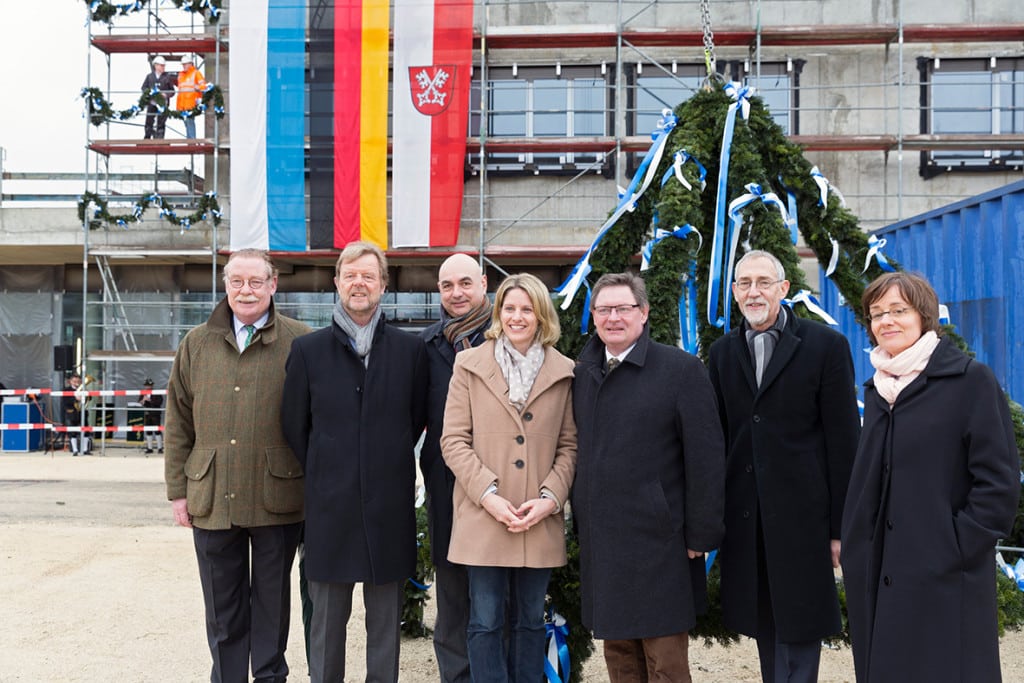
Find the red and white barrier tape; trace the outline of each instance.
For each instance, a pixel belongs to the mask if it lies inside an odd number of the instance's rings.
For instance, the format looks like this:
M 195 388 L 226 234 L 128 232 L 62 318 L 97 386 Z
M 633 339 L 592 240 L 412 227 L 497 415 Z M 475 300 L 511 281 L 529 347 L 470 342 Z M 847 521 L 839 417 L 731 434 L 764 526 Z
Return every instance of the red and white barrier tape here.
M 29 388 L 27 389 L 8 389 L 0 390 L 0 396 L 48 395 L 57 397 L 66 396 L 88 396 L 92 397 L 111 396 L 130 396 L 163 395 L 168 394 L 166 389 L 120 390 L 95 390 L 89 391 L 77 390 L 54 390 L 42 388 L 38 389 Z
M 0 423 L 0 431 L 9 430 L 17 431 L 50 430 L 58 432 L 106 432 L 110 433 L 122 431 L 131 432 L 154 432 L 163 431 L 163 426 L 151 426 L 135 425 L 94 427 L 88 426 L 83 427 L 73 426 L 54 425 L 42 423 Z

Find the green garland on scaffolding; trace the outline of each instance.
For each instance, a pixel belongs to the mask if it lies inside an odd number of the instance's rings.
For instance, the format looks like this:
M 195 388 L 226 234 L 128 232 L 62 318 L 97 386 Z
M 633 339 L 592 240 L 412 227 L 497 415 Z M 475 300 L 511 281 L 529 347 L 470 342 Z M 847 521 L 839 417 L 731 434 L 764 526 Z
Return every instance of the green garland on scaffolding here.
M 136 0 L 126 3 L 116 3 L 105 0 L 84 0 L 90 14 L 91 20 L 112 24 L 116 17 L 129 15 L 142 10 L 148 4 L 148 0 Z M 219 21 L 222 10 L 222 0 L 171 0 L 176 8 L 202 15 L 208 23 L 215 24 Z
M 182 231 L 190 229 L 193 224 L 210 219 L 216 225 L 220 225 L 222 214 L 215 192 L 207 192 L 199 201 L 196 211 L 185 217 L 178 216 L 173 207 L 167 200 L 156 192 L 142 197 L 133 204 L 131 213 L 116 215 L 110 214 L 108 201 L 94 192 L 85 192 L 79 199 L 77 208 L 78 218 L 83 224 L 86 220 L 87 213 L 91 211 L 88 219 L 90 229 L 97 229 L 104 224 L 115 225 L 127 229 L 129 224 L 142 222 L 142 218 L 147 209 L 154 205 L 159 208 L 160 217 L 177 226 L 181 227 Z
M 213 84 L 207 84 L 199 103 L 189 110 L 175 110 L 168 107 L 167 97 L 156 88 L 143 92 L 136 104 L 127 109 L 115 110 L 113 106 L 103 95 L 102 91 L 95 87 L 82 88 L 80 96 L 86 102 L 90 124 L 98 126 L 108 121 L 127 121 L 142 113 L 152 103 L 167 117 L 182 120 L 199 117 L 211 109 L 217 119 L 223 119 L 226 114 L 222 88 Z
M 660 178 L 672 166 L 674 153 L 683 150 L 702 163 L 707 172 L 708 187 L 703 191 L 694 164 L 683 164 L 682 171 L 692 189 L 672 178 L 660 191 L 653 186 L 642 196 L 631 213 L 624 214 L 599 243 L 590 260 L 592 270 L 587 279 L 592 284 L 604 273 L 623 271 L 633 265 L 636 254 L 651 234 L 652 222 L 668 230 L 688 224 L 699 231 L 703 244 L 694 236 L 662 239 L 652 250 L 649 268 L 643 273 L 652 309 L 649 324 L 653 340 L 672 345 L 679 343 L 679 303 L 682 287 L 693 265 L 697 284 L 698 327 L 701 357 L 723 332 L 706 321 L 711 246 L 713 239 L 722 135 L 732 98 L 717 86 L 701 91 L 674 110 L 679 122 L 671 134 L 655 178 Z M 748 183 L 755 183 L 786 201 L 792 192 L 796 202 L 800 233 L 824 269 L 833 255 L 832 239 L 838 244 L 838 263 L 830 277 L 862 326 L 865 322 L 859 304 L 865 286 L 884 272 L 875 259 L 869 259 L 869 238 L 854 215 L 829 191 L 825 206 L 820 204 L 821 192 L 800 147 L 789 141 L 757 96 L 752 98 L 748 120 L 736 120 L 731 150 L 727 197 L 739 197 Z M 770 251 L 782 261 L 793 293 L 808 288 L 790 232 L 777 212 L 756 201 L 743 210 L 747 223 L 742 234 L 750 248 Z M 717 565 L 708 576 L 710 608 L 690 634 L 708 644 L 715 642 L 727 645 L 738 641 L 738 635 L 726 628 L 721 618 Z M 576 358 L 587 339 L 579 333 L 586 298 L 580 292 L 560 317 L 563 334 L 558 349 Z M 574 676 L 594 648 L 571 599 L 559 607 L 577 637 L 569 643 Z M 1024 592 L 1008 590 L 1000 580 L 1000 628 L 1020 629 L 1024 622 Z M 1024 452 L 1024 410 L 1008 397 L 1019 451 Z M 1024 498 L 1012 534 L 1005 542 L 1017 546 L 1024 545 Z M 578 551 L 570 552 L 569 567 L 559 570 L 574 576 L 579 562 Z M 968 351 L 965 341 L 948 325 L 945 332 L 962 348 Z M 844 631 L 831 642 L 848 643 L 844 614 Z M 812 317 L 802 304 L 793 308 L 799 316 Z M 732 321 L 740 320 L 739 308 L 732 302 Z M 846 599 L 840 584 L 841 606 Z M 728 288 L 721 295 L 731 298 Z

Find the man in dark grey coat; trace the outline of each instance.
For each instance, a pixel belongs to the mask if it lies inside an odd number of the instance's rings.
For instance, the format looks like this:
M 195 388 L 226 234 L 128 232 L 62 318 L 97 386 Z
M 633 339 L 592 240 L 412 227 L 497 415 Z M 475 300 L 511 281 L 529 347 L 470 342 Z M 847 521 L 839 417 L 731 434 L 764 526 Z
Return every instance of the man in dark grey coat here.
M 379 304 L 387 283 L 387 264 L 383 252 L 371 243 L 357 242 L 347 245 L 338 258 L 335 281 L 339 296 L 332 325 L 296 340 L 288 357 L 281 415 L 284 432 L 306 474 L 305 570 L 313 607 L 310 634 L 310 673 L 313 683 L 345 680 L 346 628 L 351 609 L 354 584 L 362 583 L 367 636 L 367 681 L 392 682 L 398 678 L 401 609 L 404 581 L 414 574 L 416 553 L 415 498 L 415 447 L 425 424 L 427 370 L 425 346 L 420 338 L 387 324 Z
M 593 287 L 592 309 L 598 337 L 590 339 L 580 356 L 573 385 L 574 414 L 578 430 L 578 459 L 571 506 L 579 534 L 583 624 L 604 642 L 605 659 L 612 683 L 654 680 L 689 681 L 688 634 L 707 601 L 703 553 L 717 547 L 723 534 L 724 446 L 713 390 L 702 362 L 682 350 L 650 341 L 646 328 L 649 307 L 643 280 L 629 273 L 603 275 Z
M 744 318 L 743 324 L 711 345 L 709 367 L 727 440 L 726 485 L 726 532 L 720 552 L 722 613 L 727 627 L 757 639 L 762 677 L 766 683 L 816 682 L 822 638 L 841 630 L 834 575 L 839 559 L 842 511 L 857 444 L 859 426 L 854 375 L 848 342 L 841 334 L 817 322 L 800 319 L 780 304 L 790 288 L 780 261 L 765 251 L 751 251 L 738 260 L 732 290 Z
M 434 565 L 437 615 L 434 631 L 434 645 L 441 683 L 469 683 L 470 675 L 467 651 L 467 632 L 469 613 L 468 578 L 466 568 L 448 561 L 447 557 L 453 518 L 453 495 L 455 479 L 441 456 L 440 441 L 449 385 L 456 353 L 480 345 L 484 340 L 484 332 L 491 322 L 491 308 L 487 295 L 487 281 L 479 263 L 466 254 L 454 254 L 443 262 L 438 272 L 438 286 L 442 307 L 441 319 L 423 331 L 429 367 L 428 419 L 427 430 L 421 450 L 420 463 L 426 486 L 432 561 Z

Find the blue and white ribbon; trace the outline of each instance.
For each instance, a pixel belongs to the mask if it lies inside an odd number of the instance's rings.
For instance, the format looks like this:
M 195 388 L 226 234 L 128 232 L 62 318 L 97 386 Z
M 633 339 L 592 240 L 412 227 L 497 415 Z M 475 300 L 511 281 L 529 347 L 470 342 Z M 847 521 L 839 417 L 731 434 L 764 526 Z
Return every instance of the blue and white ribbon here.
M 792 308 L 795 303 L 803 303 L 809 310 L 831 326 L 838 326 L 838 322 L 830 315 L 825 311 L 820 302 L 809 290 L 804 289 L 799 291 L 796 295 L 787 299 L 782 299 L 784 303 Z
M 666 170 L 661 179 L 661 185 L 663 188 L 670 178 L 674 176 L 687 190 L 693 190 L 692 186 L 682 173 L 682 167 L 688 161 L 692 161 L 698 168 L 698 174 L 702 192 L 706 187 L 706 170 L 699 160 L 684 150 L 679 150 L 674 154 L 672 166 Z
M 787 208 L 791 220 L 790 225 L 791 239 L 792 245 L 797 245 L 798 241 L 798 206 L 795 193 L 784 183 L 780 174 L 778 181 L 787 194 Z
M 656 129 L 652 134 L 653 142 L 631 182 L 620 199 L 616 209 L 599 230 L 597 235 L 585 254 L 577 263 L 569 277 L 557 289 L 555 293 L 563 298 L 560 309 L 567 310 L 591 271 L 590 258 L 603 237 L 626 211 L 631 211 L 652 182 L 663 154 L 670 133 L 678 123 L 677 117 L 670 110 L 665 109 Z M 581 334 L 586 334 L 589 320 L 589 306 L 585 306 L 581 322 Z
M 696 262 L 691 259 L 688 273 L 682 277 L 680 296 L 678 302 L 680 342 L 680 347 L 692 354 L 696 354 L 699 347 L 699 340 L 697 332 L 697 319 L 698 311 L 696 277 Z M 675 237 L 681 239 L 687 239 L 692 233 L 698 237 L 697 252 L 702 248 L 702 236 L 698 230 L 691 225 L 686 224 L 671 231 L 659 228 L 655 230 L 654 237 L 646 242 L 642 249 L 641 256 L 641 272 L 649 269 L 654 247 L 666 237 Z
M 713 565 L 717 555 L 717 549 L 715 549 L 706 554 L 705 565 L 705 570 L 706 574 L 709 573 Z
M 822 207 L 824 213 L 827 209 L 827 201 L 828 193 L 831 192 L 837 196 L 841 207 L 846 207 L 845 199 L 842 193 L 822 174 L 817 166 L 813 166 L 810 173 L 814 181 L 818 186 L 820 194 L 818 206 Z
M 653 248 L 664 239 L 668 237 L 675 237 L 681 239 L 686 239 L 689 235 L 693 234 L 698 237 L 698 243 L 697 252 L 702 246 L 702 237 L 699 231 L 688 223 L 684 225 L 677 227 L 673 230 L 668 230 L 659 228 L 655 230 L 654 237 L 646 242 L 643 247 L 641 253 L 641 272 L 646 270 L 650 267 L 650 263 L 653 253 Z
M 758 200 L 778 209 L 784 223 L 789 226 L 790 219 L 786 207 L 774 192 L 763 192 L 759 184 L 750 183 L 745 186 L 748 192 L 729 203 L 728 212 L 730 223 L 728 234 L 724 241 L 726 250 L 724 265 L 720 260 L 718 266 L 722 269 L 717 276 L 719 284 L 723 291 L 722 315 L 713 319 L 709 316 L 709 323 L 729 331 L 731 312 L 731 294 L 730 289 L 735 261 L 735 257 L 744 218 L 741 209 Z M 709 308 L 709 315 L 713 312 L 718 313 L 717 303 L 714 312 Z M 709 288 L 716 282 L 713 278 L 709 284 Z M 714 278 L 716 274 L 712 273 L 709 277 Z
M 550 612 L 546 626 L 546 630 L 548 647 L 544 667 L 546 678 L 549 683 L 567 683 L 570 679 L 570 663 L 569 652 L 566 640 L 569 630 L 566 620 L 556 612 Z
M 862 274 L 867 270 L 870 265 L 872 258 L 876 258 L 879 266 L 883 271 L 890 272 L 894 272 L 894 268 L 888 262 L 886 258 L 881 251 L 888 241 L 884 238 L 880 239 L 874 235 L 869 235 L 868 242 L 869 249 L 865 259 L 865 262 Z
M 723 285 L 721 275 L 723 268 L 723 255 L 726 239 L 725 222 L 728 198 L 727 193 L 729 161 L 737 111 L 744 120 L 748 119 L 750 106 L 749 97 L 753 95 L 754 90 L 737 82 L 731 82 L 724 86 L 725 92 L 734 100 L 727 112 L 720 155 L 716 210 L 710 264 L 707 309 L 707 319 L 710 324 L 720 327 L 725 323 L 718 315 Z M 727 312 L 730 305 L 726 302 Z M 728 288 L 728 282 L 723 287 Z
M 939 304 L 939 312 L 938 321 L 940 325 L 947 325 L 951 324 L 949 310 L 947 305 L 943 304 Z
M 414 579 L 410 577 L 407 580 L 418 589 L 425 592 L 431 588 L 432 584 L 423 584 Z

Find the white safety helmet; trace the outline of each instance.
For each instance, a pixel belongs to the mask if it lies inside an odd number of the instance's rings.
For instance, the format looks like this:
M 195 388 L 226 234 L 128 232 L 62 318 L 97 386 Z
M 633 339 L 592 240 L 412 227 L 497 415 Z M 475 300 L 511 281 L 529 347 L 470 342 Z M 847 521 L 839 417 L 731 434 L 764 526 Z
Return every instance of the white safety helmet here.
M 157 56 L 152 60 L 152 64 L 157 65 L 164 65 L 166 64 L 165 59 L 161 56 Z

